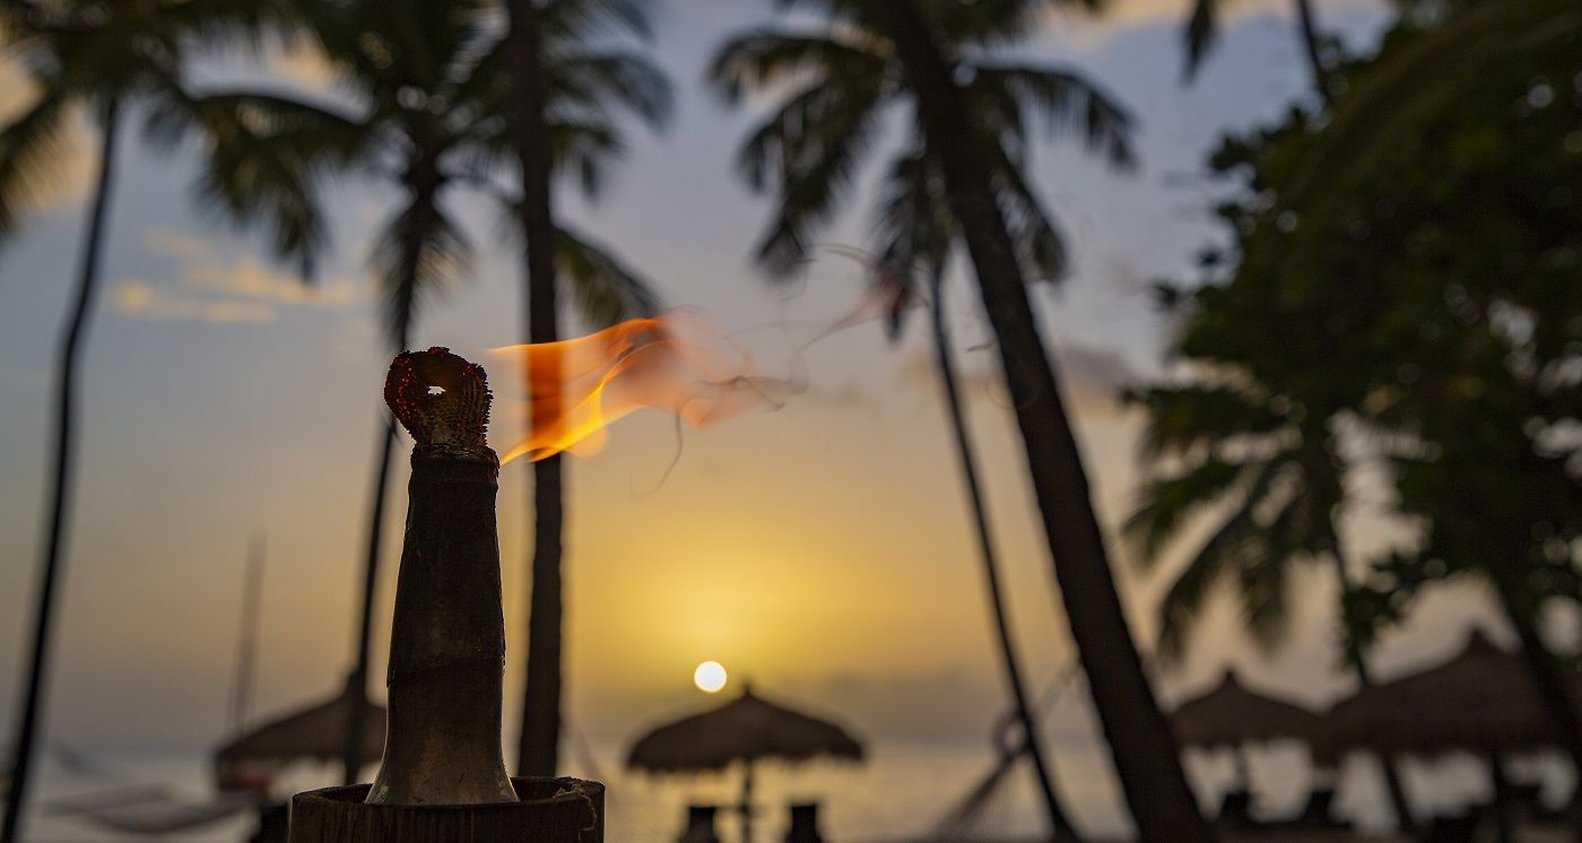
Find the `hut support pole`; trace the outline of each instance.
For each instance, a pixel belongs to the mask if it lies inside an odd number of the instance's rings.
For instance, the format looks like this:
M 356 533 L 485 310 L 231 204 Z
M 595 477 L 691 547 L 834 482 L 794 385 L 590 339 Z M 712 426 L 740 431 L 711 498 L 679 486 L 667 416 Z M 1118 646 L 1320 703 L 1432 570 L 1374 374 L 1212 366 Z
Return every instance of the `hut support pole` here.
M 1250 760 L 1248 756 L 1248 747 L 1245 743 L 1235 746 L 1233 752 L 1238 782 L 1238 787 L 1244 792 L 1251 793 L 1252 777 L 1250 766 Z
M 752 814 L 753 762 L 750 758 L 743 761 L 744 771 L 739 807 L 741 826 L 741 843 L 752 843 Z
M 1353 589 L 1348 558 L 1335 538 L 1329 554 L 1337 581 L 1343 593 L 1342 606 L 1346 657 L 1351 663 L 1360 687 L 1364 690 L 1375 686 L 1367 657 L 1352 631 L 1354 628 L 1344 596 Z M 1403 782 L 1401 757 L 1390 753 L 1379 753 L 1378 757 L 1391 804 L 1397 820 L 1397 829 L 1409 835 L 1416 833 L 1416 822 Z M 1315 64 L 1315 81 L 1319 83 L 1321 94 L 1328 98 L 1327 82 L 1320 78 L 1323 74 L 1319 64 Z M 1305 9 L 1308 5 L 1304 2 L 1299 4 Z
M 1516 839 L 1514 819 L 1510 797 L 1510 788 L 1499 753 L 1491 749 L 1486 753 L 1493 789 L 1494 806 L 1498 832 L 1498 840 L 1502 843 L 1515 843 Z

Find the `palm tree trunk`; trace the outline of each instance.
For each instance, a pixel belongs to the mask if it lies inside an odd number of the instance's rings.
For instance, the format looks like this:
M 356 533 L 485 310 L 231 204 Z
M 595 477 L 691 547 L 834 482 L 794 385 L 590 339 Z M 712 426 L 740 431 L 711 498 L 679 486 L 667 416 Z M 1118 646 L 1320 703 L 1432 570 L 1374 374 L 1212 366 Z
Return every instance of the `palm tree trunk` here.
M 983 302 L 998 339 L 1002 366 L 1016 412 L 1034 488 L 1071 629 L 1131 812 L 1143 840 L 1189 843 L 1214 839 L 1212 830 L 1203 820 L 1182 769 L 1177 742 L 1148 684 L 1116 590 L 1100 526 L 1093 509 L 1078 447 L 1062 403 L 1055 371 L 1047 358 L 1005 223 L 996 204 L 974 124 L 967 118 L 949 67 L 911 0 L 889 0 L 870 6 L 875 13 L 883 13 L 899 60 L 912 86 L 930 149 L 936 150 L 944 174 L 949 205 L 963 233 L 978 279 Z
M 390 414 L 385 421 L 376 459 L 374 484 L 372 488 L 354 667 L 348 679 L 347 693 L 351 695 L 342 760 L 344 785 L 357 783 L 363 757 L 363 741 L 368 708 L 367 696 L 374 598 L 377 587 L 386 510 L 398 421 Z M 413 158 L 404 177 L 404 183 L 410 195 L 408 217 L 401 238 L 400 275 L 393 286 L 393 295 L 410 297 L 395 306 L 390 338 L 397 353 L 405 351 L 410 342 L 426 232 L 432 229 L 439 216 L 437 203 L 442 179 L 436 155 L 420 154 Z
M 1330 88 L 1328 70 L 1324 63 L 1321 52 L 1315 12 L 1312 7 L 1312 0 L 1294 0 L 1299 22 L 1299 31 L 1312 76 L 1314 87 L 1326 105 L 1332 104 L 1333 93 Z
M 951 211 L 965 236 L 984 304 L 1000 344 L 1000 358 L 1027 454 L 1027 461 L 1071 629 L 1134 821 L 1143 840 L 1188 843 L 1212 839 L 1180 765 L 1179 748 L 1145 676 L 1118 595 L 1074 435 L 1033 312 L 1005 223 L 995 202 L 973 123 L 965 113 L 949 68 L 911 0 L 872 3 L 886 17 L 897 57 L 911 82 L 930 149 L 937 150 Z
M 1379 755 L 1390 801 L 1397 818 L 1398 829 L 1409 834 L 1415 833 L 1416 824 L 1400 773 L 1400 758 L 1388 753 Z M 1346 656 L 1356 674 L 1360 688 L 1366 690 L 1374 685 L 1366 657 L 1359 646 L 1350 640 L 1349 623 L 1344 633 L 1347 637 Z M 1339 587 L 1343 595 L 1351 590 L 1350 568 L 1345 555 L 1339 548 L 1337 540 L 1329 553 Z
M 1498 751 L 1489 750 L 1484 753 L 1490 773 L 1495 813 L 1497 836 L 1498 843 L 1517 843 L 1516 825 L 1510 793 L 1510 785 L 1504 769 L 1502 759 Z
M 354 667 L 348 679 L 348 691 L 352 700 L 348 715 L 345 746 L 342 757 L 343 785 L 357 784 L 362 763 L 363 749 L 362 742 L 367 713 L 367 688 L 373 606 L 382 549 L 382 538 L 394 446 L 397 434 L 395 417 L 391 416 L 385 422 L 376 460 L 375 480 L 371 494 L 367 544 L 362 584 L 362 598 Z
M 1005 675 L 1023 730 L 1025 743 L 1037 776 L 1051 829 L 1057 838 L 1076 841 L 1081 839 L 1059 801 L 1051 769 L 1044 756 L 1040 731 L 1023 681 L 999 578 L 997 554 L 992 539 L 969 431 L 962 407 L 943 304 L 944 287 L 941 269 L 935 266 L 931 280 L 933 340 L 945 398 L 966 489 L 971 507 L 990 604 L 997 631 Z
M 563 469 L 560 455 L 534 462 L 533 514 L 535 526 L 529 603 L 527 672 L 518 755 L 519 775 L 552 776 L 557 770 L 562 688 L 562 537 L 564 526 Z M 538 24 L 539 9 L 532 0 L 510 0 L 509 8 L 517 105 L 513 117 L 523 187 L 522 224 L 527 243 L 526 317 L 529 342 L 546 343 L 559 339 L 554 254 L 555 233 L 551 194 L 551 153 L 547 143 L 545 82 L 543 77 L 542 34 Z M 549 383 L 531 383 L 532 409 L 529 425 L 536 427 L 558 417 L 559 378 L 550 376 Z
M 1582 775 L 1582 718 L 1567 679 L 1560 667 L 1559 661 L 1544 639 L 1535 622 L 1538 609 L 1530 600 L 1525 599 L 1521 589 L 1508 575 L 1496 570 L 1491 575 L 1502 610 L 1517 633 L 1521 648 L 1521 656 L 1542 702 L 1556 728 L 1559 746 L 1572 762 L 1574 770 Z M 1578 787 L 1569 810 L 1575 839 L 1582 842 L 1582 788 Z
M 101 164 L 85 238 L 75 301 L 65 323 L 57 352 L 56 411 L 54 436 L 55 454 L 47 532 L 37 600 L 30 666 L 16 732 L 12 774 L 0 838 L 5 843 L 21 840 L 22 817 L 29 782 L 30 762 L 36 745 L 46 674 L 56 587 L 60 581 L 69 510 L 72 499 L 72 471 L 75 458 L 77 408 L 76 403 L 77 381 L 82 348 L 87 336 L 88 320 L 98 293 L 100 259 L 107 226 L 107 214 L 114 177 L 120 103 L 113 99 L 106 104 L 101 129 Z

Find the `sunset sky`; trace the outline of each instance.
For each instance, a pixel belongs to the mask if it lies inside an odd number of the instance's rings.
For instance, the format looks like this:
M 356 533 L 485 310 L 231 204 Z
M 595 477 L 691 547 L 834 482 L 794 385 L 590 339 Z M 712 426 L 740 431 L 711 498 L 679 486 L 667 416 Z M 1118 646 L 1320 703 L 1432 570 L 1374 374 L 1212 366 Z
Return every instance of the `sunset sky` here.
M 771 288 L 748 258 L 770 206 L 737 181 L 729 165 L 752 112 L 725 112 L 699 84 L 707 56 L 728 32 L 774 20 L 769 2 L 668 0 L 657 16 L 656 56 L 675 81 L 680 105 L 671 131 L 657 139 L 633 127 L 631 151 L 598 207 L 562 192 L 564 213 L 652 277 L 668 304 L 694 309 L 753 348 L 763 375 L 785 374 L 804 361 L 811 386 L 776 411 L 759 411 L 685 436 L 678 464 L 672 420 L 644 412 L 618 423 L 601 454 L 569 459 L 568 717 L 581 732 L 616 739 L 700 698 L 691 670 L 707 658 L 761 687 L 840 715 L 866 733 L 979 740 L 1004 704 L 977 565 L 920 317 L 895 349 L 871 323 L 816 343 L 799 362 L 786 350 L 851 309 L 862 289 L 857 266 L 830 254 L 797 287 Z M 386 349 L 365 264 L 367 237 L 393 205 L 391 191 L 350 180 L 325 193 L 336 219 L 334 255 L 311 291 L 266 256 L 260 237 L 236 232 L 190 200 L 191 154 L 153 155 L 128 131 L 113 209 L 103 294 L 87 354 L 80 474 L 56 645 L 48 724 L 54 734 L 104 746 L 206 748 L 222 736 L 248 536 L 268 538 L 257 712 L 276 710 L 338 689 L 349 664 Z M 1213 233 L 1206 210 L 1217 188 L 1194 177 L 1218 133 L 1276 115 L 1308 86 L 1283 3 L 1242 1 L 1195 87 L 1180 86 L 1179 0 L 1119 0 L 1108 19 L 1055 18 L 1027 54 L 1080 66 L 1139 116 L 1140 173 L 1110 175 L 1067 140 L 1037 150 L 1035 180 L 1062 223 L 1078 267 L 1062 289 L 1034 293 L 1075 409 L 1102 515 L 1113 524 L 1133 500 L 1135 420 L 1112 403 L 1117 385 L 1159 374 L 1167 328 L 1150 309 L 1145 287 L 1158 276 L 1189 274 L 1194 253 Z M 0 257 L 0 711 L 8 725 L 35 582 L 53 340 L 75 268 L 83 195 L 93 171 L 92 143 L 80 143 L 76 170 Z M 1029 675 L 1041 686 L 1060 673 L 1071 651 L 1008 412 L 972 284 L 962 275 L 950 286 L 958 348 L 973 387 L 972 410 Z M 519 255 L 488 202 L 459 194 L 452 198 L 478 251 L 468 279 L 425 304 L 416 345 L 442 344 L 488 365 L 499 392 L 509 394 L 509 369 L 483 350 L 522 341 Z M 1213 677 L 1225 664 L 1319 700 L 1347 687 L 1333 672 L 1332 586 L 1315 570 L 1285 659 L 1265 661 L 1235 632 L 1234 606 L 1219 606 L 1187 665 L 1160 678 L 1167 696 Z M 503 470 L 499 510 L 510 656 L 507 710 L 514 721 L 523 646 L 525 463 Z M 1384 663 L 1458 648 L 1467 620 L 1484 616 L 1476 591 L 1449 591 L 1423 604 L 1410 629 L 1387 640 Z M 1374 37 L 1385 11 L 1367 0 L 1319 3 L 1324 23 L 1357 44 Z M 376 649 L 381 673 L 405 500 L 405 441 L 400 486 L 390 518 Z M 1161 579 L 1137 577 L 1116 541 L 1117 568 L 1141 642 Z M 873 166 L 825 241 L 864 246 Z M 277 56 L 270 70 L 294 86 L 320 85 L 309 60 Z M 1363 512 L 1349 526 L 1360 549 L 1379 545 L 1391 532 Z M 520 418 L 502 405 L 491 440 L 502 451 L 520 434 Z M 1064 706 L 1057 731 L 1071 739 L 1088 733 L 1081 706 Z M 0 111 L 24 102 L 14 71 L 0 71 Z

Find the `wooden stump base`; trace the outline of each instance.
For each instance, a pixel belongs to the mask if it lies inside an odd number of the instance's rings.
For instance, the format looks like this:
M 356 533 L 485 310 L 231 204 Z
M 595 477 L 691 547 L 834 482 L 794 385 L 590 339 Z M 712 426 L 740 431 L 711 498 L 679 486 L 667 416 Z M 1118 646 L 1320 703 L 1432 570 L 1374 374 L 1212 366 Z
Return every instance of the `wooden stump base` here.
M 400 805 L 364 803 L 370 784 L 329 788 L 300 793 L 291 798 L 289 843 L 491 843 L 603 843 L 604 786 L 597 782 L 569 778 L 521 779 L 511 780 L 522 800 L 517 802 L 469 805 Z

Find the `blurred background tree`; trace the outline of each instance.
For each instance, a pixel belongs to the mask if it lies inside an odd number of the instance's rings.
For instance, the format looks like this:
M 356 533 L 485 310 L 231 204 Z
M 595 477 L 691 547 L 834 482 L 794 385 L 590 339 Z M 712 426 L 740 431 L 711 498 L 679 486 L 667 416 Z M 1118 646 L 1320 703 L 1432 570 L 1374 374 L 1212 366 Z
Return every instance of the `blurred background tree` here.
M 22 686 L 11 774 L 0 841 L 18 840 L 44 689 L 54 605 L 69 531 L 78 416 L 78 376 L 100 282 L 100 259 L 108 232 L 108 215 L 123 113 L 139 100 L 180 98 L 186 52 L 199 40 L 253 43 L 263 31 L 286 23 L 292 16 L 285 1 L 218 0 L 198 6 L 179 2 L 84 2 L 65 4 L 15 1 L 0 3 L 0 44 L 23 69 L 35 93 L 32 102 L 0 130 L 0 245 L 15 236 L 31 201 L 64 178 L 65 130 L 74 113 L 85 109 L 97 125 L 99 169 L 89 204 L 75 288 L 60 334 L 56 355 L 52 433 L 53 454 L 28 675 Z
M 1578 598 L 1578 368 L 1582 361 L 1582 314 L 1575 281 L 1582 258 L 1578 224 L 1582 215 L 1582 12 L 1571 4 L 1541 1 L 1407 6 L 1375 57 L 1340 69 L 1349 93 L 1322 122 L 1295 111 L 1274 127 L 1226 141 L 1212 163 L 1220 172 L 1240 176 L 1240 191 L 1217 210 L 1232 247 L 1209 260 L 1205 287 L 1164 293 L 1186 307 L 1175 350 L 1190 380 L 1146 393 L 1153 448 L 1174 456 L 1177 468 L 1154 482 L 1134 523 L 1149 546 L 1173 533 L 1192 508 L 1231 498 L 1241 503 L 1166 597 L 1166 626 L 1188 619 L 1217 571 L 1236 571 L 1253 621 L 1279 618 L 1272 591 L 1292 555 L 1328 554 L 1347 573 L 1332 520 L 1341 502 L 1346 453 L 1390 478 L 1392 509 L 1418 527 L 1418 540 L 1376 561 L 1366 582 L 1347 588 L 1346 648 L 1356 664 L 1381 627 L 1401 618 L 1414 593 L 1448 578 L 1473 574 L 1487 583 L 1522 644 L 1523 655 L 1572 761 L 1582 770 L 1582 722 L 1543 626 L 1547 605 Z M 1281 464 L 1285 485 L 1265 482 L 1263 470 Z

